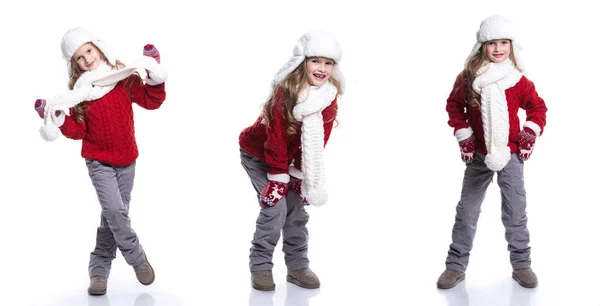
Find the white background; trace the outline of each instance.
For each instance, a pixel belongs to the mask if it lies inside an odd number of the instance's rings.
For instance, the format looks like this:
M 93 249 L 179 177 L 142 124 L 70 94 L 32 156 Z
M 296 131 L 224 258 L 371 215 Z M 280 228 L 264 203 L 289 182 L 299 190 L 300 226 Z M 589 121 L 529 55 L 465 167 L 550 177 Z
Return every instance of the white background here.
M 312 305 L 599 305 L 598 282 L 599 229 L 597 141 L 599 43 L 597 11 L 583 1 L 407 1 L 395 6 L 383 1 L 200 1 L 193 8 L 190 1 L 22 1 L 0 9 L 1 101 L 3 108 L 0 178 L 0 243 L 0 304 L 5 305 Z M 504 14 L 517 25 L 526 63 L 526 73 L 548 105 L 547 127 L 525 169 L 533 266 L 541 282 L 537 290 L 524 290 L 513 282 L 500 215 L 500 199 L 498 186 L 492 183 L 484 203 L 466 281 L 454 289 L 440 292 L 434 285 L 443 269 L 464 169 L 451 128 L 446 123 L 445 101 L 472 45 L 481 20 L 492 14 Z M 322 288 L 310 291 L 286 284 L 281 241 L 274 256 L 276 292 L 256 292 L 249 287 L 248 252 L 259 208 L 250 182 L 239 162 L 238 133 L 256 119 L 274 73 L 287 61 L 299 36 L 312 28 L 330 31 L 345 49 L 341 67 L 347 79 L 347 92 L 340 100 L 339 125 L 333 132 L 326 151 L 328 203 L 321 208 L 309 207 L 309 254 L 312 269 L 321 277 Z M 131 206 L 132 223 L 158 275 L 152 287 L 141 286 L 119 253 L 114 263 L 106 297 L 87 297 L 89 251 L 93 249 L 100 211 L 81 153 L 81 142 L 63 138 L 47 144 L 37 133 L 42 122 L 33 109 L 34 100 L 64 92 L 68 78 L 59 43 L 67 29 L 82 25 L 103 39 L 118 57 L 127 63 L 140 56 L 145 43 L 155 43 L 169 72 L 166 102 L 157 112 L 134 107 L 139 154 Z

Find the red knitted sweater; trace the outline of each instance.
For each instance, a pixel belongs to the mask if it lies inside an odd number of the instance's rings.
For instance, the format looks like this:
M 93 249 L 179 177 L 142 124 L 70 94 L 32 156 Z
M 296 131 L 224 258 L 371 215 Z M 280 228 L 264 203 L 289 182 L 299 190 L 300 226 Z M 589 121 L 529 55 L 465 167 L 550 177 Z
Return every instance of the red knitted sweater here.
M 282 89 L 276 93 L 273 109 L 272 119 L 268 126 L 264 123 L 262 115 L 258 117 L 254 124 L 243 130 L 239 136 L 239 142 L 241 149 L 264 162 L 270 166 L 269 174 L 277 174 L 288 173 L 290 163 L 294 161 L 295 167 L 301 169 L 301 133 L 300 129 L 295 135 L 289 135 L 286 131 L 288 124 L 283 112 L 283 103 L 284 95 Z M 324 126 L 324 144 L 327 144 L 337 113 L 337 97 L 330 105 L 322 111 Z
M 526 121 L 530 121 L 536 124 L 540 127 L 540 135 L 542 134 L 546 123 L 546 114 L 547 108 L 543 99 L 538 96 L 533 83 L 523 75 L 517 84 L 505 91 L 508 108 L 510 130 L 509 131 L 509 145 L 512 154 L 517 151 L 518 135 L 521 129 L 520 121 L 518 115 L 519 108 L 525 109 L 526 114 Z M 447 99 L 446 110 L 449 116 L 448 124 L 454 128 L 454 134 L 459 129 L 471 127 L 475 138 L 475 150 L 483 153 L 487 153 L 485 142 L 481 111 L 466 103 L 466 87 L 471 84 L 467 84 L 464 70 L 456 79 L 453 90 Z
M 117 84 L 109 93 L 97 100 L 86 102 L 85 118 L 83 122 L 74 121 L 74 109 L 70 109 L 70 116 L 65 116 L 65 123 L 59 128 L 65 137 L 78 140 L 82 138 L 82 157 L 92 159 L 118 167 L 126 167 L 135 161 L 138 156 L 138 150 L 135 138 L 132 102 L 136 103 L 142 107 L 150 110 L 159 108 L 166 97 L 164 83 L 154 86 L 144 85 L 139 75 L 132 75 Z

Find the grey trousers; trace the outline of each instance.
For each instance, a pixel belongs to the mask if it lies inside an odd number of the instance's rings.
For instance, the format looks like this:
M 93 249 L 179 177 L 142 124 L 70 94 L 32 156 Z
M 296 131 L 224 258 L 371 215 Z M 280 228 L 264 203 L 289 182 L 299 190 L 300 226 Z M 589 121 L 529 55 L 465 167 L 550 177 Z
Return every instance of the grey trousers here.
M 482 204 L 487 189 L 494 176 L 495 172 L 487 168 L 484 162 L 485 155 L 481 153 L 476 153 L 474 161 L 467 165 L 464 175 L 461 197 L 456 209 L 456 215 L 452 235 L 452 241 L 450 245 L 446 262 L 446 268 L 461 272 L 466 271 L 480 213 Z M 502 221 L 505 228 L 505 238 L 508 243 L 508 250 L 510 254 L 510 261 L 513 269 L 529 268 L 531 264 L 529 241 L 529 233 L 526 225 L 527 221 L 526 208 L 526 194 L 524 186 L 523 163 L 517 158 L 516 154 L 512 154 L 509 162 L 505 168 L 498 172 L 498 184 L 501 190 L 502 214 Z
M 241 150 L 241 164 L 248 174 L 257 194 L 257 203 L 262 208 L 256 222 L 256 228 L 250 250 L 250 271 L 271 270 L 273 266 L 272 259 L 274 250 L 283 232 L 283 245 L 282 249 L 285 254 L 285 260 L 288 270 L 292 271 L 309 267 L 309 261 L 307 256 L 309 235 L 306 225 L 309 219 L 309 214 L 305 211 L 303 202 L 299 195 L 290 190 L 275 206 L 266 207 L 259 204 L 258 197 L 262 189 L 267 182 L 267 173 L 270 167 L 265 163 Z
M 136 234 L 130 225 L 129 212 L 129 206 L 135 173 L 135 163 L 123 168 L 113 166 L 94 160 L 86 159 L 86 163 L 92 183 L 96 190 L 101 207 L 101 222 L 97 230 L 96 245 L 90 256 L 89 269 L 89 275 L 108 277 L 110 273 L 111 263 L 116 256 L 116 248 L 120 250 L 127 263 L 132 266 L 138 266 L 143 260 L 144 252 Z

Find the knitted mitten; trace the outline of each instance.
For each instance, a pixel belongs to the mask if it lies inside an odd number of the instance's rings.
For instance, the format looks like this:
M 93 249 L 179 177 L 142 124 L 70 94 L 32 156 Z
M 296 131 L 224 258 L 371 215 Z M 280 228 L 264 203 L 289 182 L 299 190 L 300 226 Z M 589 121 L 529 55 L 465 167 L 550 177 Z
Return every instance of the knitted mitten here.
M 155 58 L 155 59 L 159 64 L 160 62 L 160 54 L 153 44 L 148 44 L 144 46 L 144 48 L 143 55 Z
M 301 198 L 305 206 L 306 205 L 310 205 L 307 201 L 305 196 L 302 193 L 301 187 L 302 183 L 302 180 L 294 177 L 290 177 L 290 182 L 288 183 L 289 189 L 297 193 Z
M 275 205 L 282 197 L 286 196 L 288 189 L 288 183 L 281 182 L 272 180 L 268 180 L 261 192 L 259 197 L 261 205 L 270 207 Z
M 41 119 L 42 118 L 43 120 L 45 110 L 46 100 L 44 99 L 37 99 L 35 102 L 35 103 L 34 107 Z
M 309 205 L 309 204 L 306 199 L 302 192 L 302 182 L 304 177 L 302 171 L 295 167 L 295 165 L 289 168 L 290 179 L 288 184 L 289 190 L 291 190 L 298 194 L 301 198 L 304 204 L 305 205 Z
M 529 159 L 534 147 L 536 139 L 536 133 L 531 129 L 526 127 L 518 134 L 518 156 L 523 162 Z
M 472 162 L 474 158 L 475 137 L 471 136 L 459 142 L 459 145 L 461 153 L 461 158 L 464 162 L 468 164 Z
M 44 116 L 46 103 L 46 100 L 44 99 L 37 99 L 35 102 L 34 107 L 41 119 L 42 118 L 43 120 Z M 55 116 L 59 116 L 60 115 L 60 111 L 58 110 L 56 111 L 55 112 Z

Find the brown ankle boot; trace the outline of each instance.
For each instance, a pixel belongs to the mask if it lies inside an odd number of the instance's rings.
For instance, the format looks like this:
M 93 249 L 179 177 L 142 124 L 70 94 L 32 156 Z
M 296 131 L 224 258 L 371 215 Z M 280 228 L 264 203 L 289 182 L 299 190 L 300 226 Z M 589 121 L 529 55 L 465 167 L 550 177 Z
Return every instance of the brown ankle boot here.
M 521 269 L 513 270 L 512 277 L 512 278 L 516 280 L 519 285 L 526 288 L 533 288 L 537 287 L 538 283 L 537 277 L 535 273 L 533 272 L 531 268 L 524 268 L 526 269 Z
M 437 282 L 437 288 L 442 289 L 449 289 L 454 287 L 459 283 L 465 279 L 465 273 L 449 269 L 446 269 L 440 276 Z
M 293 271 L 288 270 L 287 279 L 288 282 L 292 283 L 304 288 L 311 289 L 315 289 L 320 287 L 320 283 L 319 279 L 315 273 L 309 268 L 304 268 L 306 269 L 301 269 Z
M 251 276 L 252 288 L 263 291 L 271 291 L 275 289 L 275 284 L 273 280 L 272 270 L 261 270 L 259 271 L 255 271 L 251 272 Z
M 91 277 L 90 278 L 90 284 L 88 288 L 88 293 L 91 295 L 102 295 L 106 294 L 107 288 L 107 278 L 100 276 L 93 276 Z
M 143 260 L 142 263 L 135 267 L 134 268 L 135 273 L 137 278 L 140 283 L 147 286 L 153 283 L 155 279 L 155 275 L 154 271 L 152 267 L 149 263 L 145 255 Z

